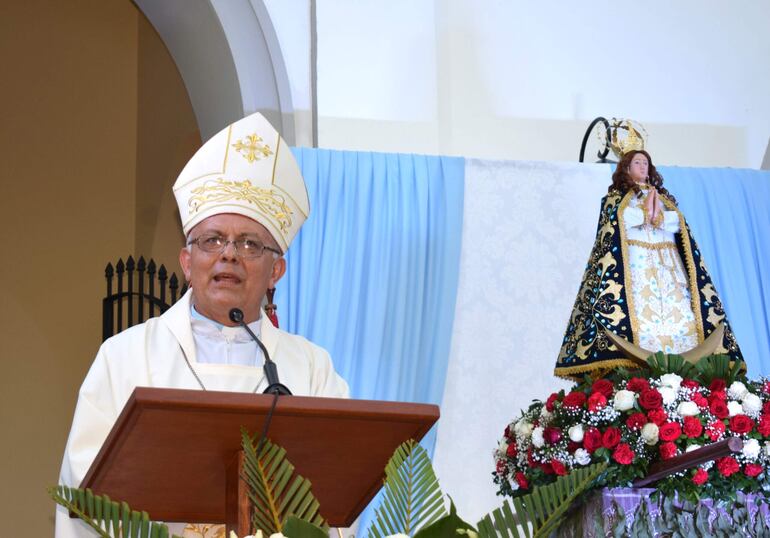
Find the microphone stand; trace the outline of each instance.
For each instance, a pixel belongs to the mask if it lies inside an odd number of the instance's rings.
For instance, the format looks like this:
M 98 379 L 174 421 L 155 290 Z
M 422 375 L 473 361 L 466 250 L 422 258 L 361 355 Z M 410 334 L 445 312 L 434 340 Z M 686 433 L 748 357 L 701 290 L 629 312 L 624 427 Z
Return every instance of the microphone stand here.
M 292 395 L 291 391 L 284 385 L 280 383 L 276 363 L 272 361 L 266 348 L 257 336 L 251 330 L 245 322 L 243 313 L 239 308 L 234 308 L 229 311 L 229 317 L 231 321 L 238 324 L 246 330 L 262 351 L 264 358 L 264 362 L 263 369 L 269 386 L 263 392 L 263 394 L 288 395 Z

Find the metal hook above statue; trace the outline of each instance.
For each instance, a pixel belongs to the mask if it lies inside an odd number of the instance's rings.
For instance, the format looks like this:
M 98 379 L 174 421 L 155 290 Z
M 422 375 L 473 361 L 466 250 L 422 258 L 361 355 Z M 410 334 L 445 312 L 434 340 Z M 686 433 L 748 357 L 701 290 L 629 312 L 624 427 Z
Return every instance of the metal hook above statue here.
M 581 146 L 579 158 L 579 162 L 584 162 L 585 152 L 589 137 L 599 123 L 604 126 L 597 131 L 597 137 L 603 148 L 596 153 L 600 163 L 611 163 L 618 162 L 606 158 L 611 150 L 619 159 L 628 150 L 636 148 L 643 149 L 648 136 L 644 127 L 636 120 L 613 118 L 609 120 L 603 117 L 597 117 L 590 124 L 584 135 Z

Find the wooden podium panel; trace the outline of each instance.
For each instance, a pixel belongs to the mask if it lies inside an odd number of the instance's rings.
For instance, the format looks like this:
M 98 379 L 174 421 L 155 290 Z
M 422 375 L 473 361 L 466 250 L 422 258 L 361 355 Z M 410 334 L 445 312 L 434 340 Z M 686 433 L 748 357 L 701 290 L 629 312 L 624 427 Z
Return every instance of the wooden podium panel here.
M 253 434 L 260 434 L 274 396 L 239 393 L 138 387 L 128 401 L 80 486 L 125 502 L 135 508 L 147 511 L 153 519 L 170 522 L 225 523 L 226 471 L 241 448 L 240 428 L 244 427 Z M 332 526 L 349 526 L 381 487 L 386 463 L 397 446 L 409 438 L 420 440 L 438 419 L 440 410 L 434 405 L 392 402 L 289 396 L 281 396 L 277 403 L 268 434 L 270 440 L 284 447 L 297 472 L 312 481 L 312 491 L 321 504 L 321 512 Z

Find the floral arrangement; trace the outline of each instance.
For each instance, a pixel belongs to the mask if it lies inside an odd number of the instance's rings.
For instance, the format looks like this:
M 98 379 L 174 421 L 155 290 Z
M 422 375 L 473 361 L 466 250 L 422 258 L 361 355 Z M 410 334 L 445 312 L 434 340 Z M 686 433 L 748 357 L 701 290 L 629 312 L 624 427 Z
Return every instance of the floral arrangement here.
M 643 372 L 622 370 L 598 380 L 587 379 L 570 390 L 551 394 L 544 402 L 536 401 L 507 427 L 496 451 L 494 479 L 500 494 L 515 497 L 526 494 L 534 487 L 550 483 L 558 476 L 568 474 L 574 469 L 599 462 L 610 463 L 598 486 L 628 486 L 635 478 L 646 476 L 649 465 L 730 437 L 741 437 L 744 443 L 742 451 L 673 475 L 656 484 L 660 492 L 680 494 L 693 501 L 699 498 L 733 499 L 736 491 L 764 492 L 770 484 L 767 471 L 770 464 L 770 382 L 765 380 L 751 381 L 725 356 L 705 357 L 696 367 L 679 357 L 658 354 L 650 358 L 651 370 L 646 377 Z

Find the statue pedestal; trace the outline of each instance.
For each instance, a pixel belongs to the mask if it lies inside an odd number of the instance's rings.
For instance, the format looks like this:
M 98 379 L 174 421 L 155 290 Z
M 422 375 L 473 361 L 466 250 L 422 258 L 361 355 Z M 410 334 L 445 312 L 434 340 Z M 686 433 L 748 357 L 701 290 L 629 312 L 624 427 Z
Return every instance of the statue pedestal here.
M 696 505 L 669 498 L 649 498 L 656 490 L 652 488 L 604 488 L 595 492 L 586 503 L 574 512 L 559 529 L 558 535 L 566 537 L 596 537 L 628 535 L 633 536 L 641 535 L 656 536 L 677 530 L 683 535 L 707 536 L 712 535 L 770 535 L 770 504 L 761 496 L 738 493 L 736 501 L 730 504 L 715 502 L 709 499 L 703 499 Z M 625 526 L 625 531 L 621 531 L 621 526 Z

